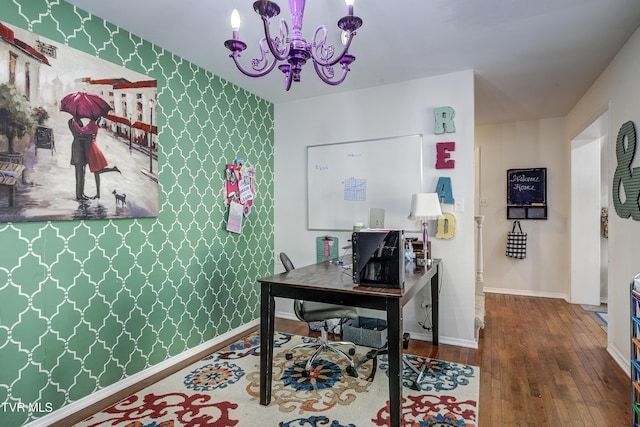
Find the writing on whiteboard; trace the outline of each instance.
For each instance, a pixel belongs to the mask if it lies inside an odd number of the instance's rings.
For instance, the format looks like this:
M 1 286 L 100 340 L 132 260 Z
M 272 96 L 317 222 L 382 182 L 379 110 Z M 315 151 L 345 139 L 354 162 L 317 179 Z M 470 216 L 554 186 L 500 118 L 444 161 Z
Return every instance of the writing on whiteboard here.
M 321 171 L 328 170 L 329 168 L 330 167 L 326 165 L 322 165 L 316 164 L 315 167 L 316 170 Z
M 343 181 L 344 191 L 344 201 L 366 201 L 366 193 L 367 179 L 358 179 L 354 177 L 351 177 Z

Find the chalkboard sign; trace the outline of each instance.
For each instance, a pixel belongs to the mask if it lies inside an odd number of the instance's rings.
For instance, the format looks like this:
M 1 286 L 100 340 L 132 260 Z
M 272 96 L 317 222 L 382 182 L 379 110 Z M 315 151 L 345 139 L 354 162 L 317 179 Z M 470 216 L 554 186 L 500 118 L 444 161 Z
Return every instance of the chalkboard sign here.
M 52 154 L 55 149 L 54 137 L 53 134 L 53 129 L 51 128 L 41 126 L 37 126 L 35 134 L 35 152 L 37 157 L 37 148 L 44 148 L 52 150 Z
M 546 184 L 546 168 L 533 168 L 529 169 L 509 169 L 507 172 L 507 219 L 547 219 Z

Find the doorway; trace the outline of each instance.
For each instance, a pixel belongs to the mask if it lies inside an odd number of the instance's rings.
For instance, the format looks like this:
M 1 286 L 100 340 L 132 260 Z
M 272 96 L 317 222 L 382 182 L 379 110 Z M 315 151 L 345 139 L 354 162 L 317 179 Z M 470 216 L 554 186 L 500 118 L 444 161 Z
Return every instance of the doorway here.
M 608 209 L 609 192 L 608 187 L 608 156 L 609 114 L 608 109 L 583 131 L 571 141 L 571 268 L 570 303 L 597 306 L 607 302 L 608 294 L 608 239 L 604 234 L 603 215 Z

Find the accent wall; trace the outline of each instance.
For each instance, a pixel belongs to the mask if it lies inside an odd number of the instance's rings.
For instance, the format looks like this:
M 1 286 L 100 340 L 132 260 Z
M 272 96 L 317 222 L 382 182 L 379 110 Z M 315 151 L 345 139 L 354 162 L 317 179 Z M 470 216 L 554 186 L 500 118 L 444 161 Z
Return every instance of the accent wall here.
M 159 173 L 160 205 L 158 218 L 0 224 L 0 359 L 3 365 L 0 375 L 0 424 L 15 426 L 25 424 L 258 318 L 259 294 L 255 279 L 273 272 L 273 105 L 155 45 L 62 1 L 10 0 L 2 2 L 0 20 L 155 78 L 158 82 Z M 225 231 L 226 209 L 223 203 L 224 168 L 239 157 L 256 166 L 256 199 L 240 235 Z M 65 152 L 55 152 L 54 156 L 70 156 Z

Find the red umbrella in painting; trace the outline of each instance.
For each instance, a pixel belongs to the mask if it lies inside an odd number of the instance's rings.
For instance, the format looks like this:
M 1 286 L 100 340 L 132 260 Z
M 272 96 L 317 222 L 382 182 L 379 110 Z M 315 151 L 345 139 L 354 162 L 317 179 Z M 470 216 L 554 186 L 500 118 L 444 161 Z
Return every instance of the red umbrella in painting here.
M 76 92 L 74 93 L 70 93 L 63 97 L 60 104 L 60 111 L 67 112 L 77 118 L 86 118 L 95 120 L 106 115 L 112 108 L 106 101 L 99 96 L 91 93 L 81 92 Z

